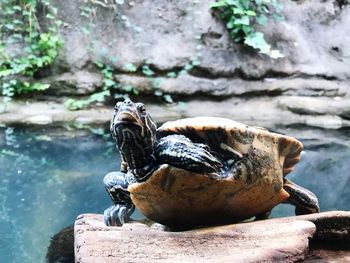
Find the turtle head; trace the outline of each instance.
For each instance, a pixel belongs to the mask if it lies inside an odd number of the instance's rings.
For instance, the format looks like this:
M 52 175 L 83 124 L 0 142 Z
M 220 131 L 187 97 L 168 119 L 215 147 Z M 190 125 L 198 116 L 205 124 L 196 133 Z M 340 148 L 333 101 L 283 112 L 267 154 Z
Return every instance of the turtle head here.
M 149 165 L 153 157 L 156 137 L 156 125 L 142 103 L 135 103 L 128 99 L 123 102 L 118 102 L 115 106 L 115 110 L 111 122 L 111 134 L 116 141 L 119 149 L 124 160 L 128 165 L 129 168 L 133 170 L 139 170 Z

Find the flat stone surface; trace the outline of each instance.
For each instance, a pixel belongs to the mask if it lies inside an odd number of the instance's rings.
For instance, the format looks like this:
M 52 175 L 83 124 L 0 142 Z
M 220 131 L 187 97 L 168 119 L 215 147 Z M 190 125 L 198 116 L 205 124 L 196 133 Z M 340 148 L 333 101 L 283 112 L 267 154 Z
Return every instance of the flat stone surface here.
M 272 129 L 279 126 L 302 125 L 321 128 L 336 129 L 346 127 L 350 127 L 350 119 L 340 117 L 346 115 L 347 109 L 350 113 L 349 104 L 349 100 L 343 98 L 333 99 L 316 98 L 312 99 L 313 104 L 307 104 L 310 98 L 298 97 L 281 96 L 274 98 L 263 96 L 243 99 L 241 98 L 229 98 L 218 101 L 207 99 L 194 99 L 185 103 L 184 107 L 180 107 L 175 104 L 171 105 L 162 104 L 146 103 L 147 109 L 154 120 L 160 123 L 171 120 L 188 117 L 209 116 L 230 118 L 236 121 L 251 125 L 266 127 Z M 0 123 L 7 125 L 24 124 L 54 124 L 58 123 L 71 122 L 87 124 L 101 124 L 109 122 L 112 115 L 113 106 L 95 106 L 92 108 L 74 111 L 69 111 L 65 106 L 63 102 L 55 101 L 31 101 L 17 100 L 9 103 L 6 107 L 0 103 Z M 299 103 L 303 104 L 303 114 L 297 111 L 300 109 Z M 342 106 L 332 107 L 337 104 Z M 316 107 L 312 105 L 318 105 L 316 113 Z
M 22 124 L 29 124 L 42 125 L 62 123 L 72 122 L 81 123 L 93 123 L 100 124 L 108 122 L 112 115 L 113 106 L 109 108 L 103 107 L 96 107 L 92 109 L 87 109 L 76 111 L 70 111 L 65 107 L 64 103 L 61 103 L 53 101 L 43 101 L 19 100 L 10 102 L 6 107 L 0 103 L 0 123 L 7 125 Z
M 179 232 L 168 232 L 138 223 L 126 224 L 122 227 L 108 227 L 104 226 L 101 215 L 86 214 L 79 216 L 75 224 L 75 261 L 80 263 L 97 262 L 268 262 L 272 261 L 285 262 L 292 262 L 303 259 L 308 249 L 309 238 L 316 232 L 315 224 L 305 220 L 295 220 L 288 221 L 281 219 L 222 226 Z
M 308 262 L 347 262 L 350 258 L 350 212 L 342 211 L 334 211 L 316 214 L 273 219 L 214 227 L 178 232 L 168 232 L 160 224 L 154 224 L 150 227 L 140 223 L 132 223 L 126 224 L 122 227 L 108 227 L 104 225 L 102 215 L 92 214 L 85 214 L 78 216 L 75 225 L 75 261 L 80 263 L 101 262 L 244 262 L 294 262 L 304 260 Z M 311 238 L 311 247 L 309 242 Z

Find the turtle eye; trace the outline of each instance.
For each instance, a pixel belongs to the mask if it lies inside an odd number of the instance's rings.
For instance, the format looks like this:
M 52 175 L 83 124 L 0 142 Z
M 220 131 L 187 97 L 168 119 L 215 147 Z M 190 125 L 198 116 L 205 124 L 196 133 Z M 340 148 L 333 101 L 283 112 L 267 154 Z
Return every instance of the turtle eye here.
M 118 101 L 114 108 L 116 110 L 118 110 L 122 104 L 123 103 L 119 101 L 119 103 Z
M 143 114 L 147 111 L 146 110 L 145 106 L 141 103 L 140 103 L 136 106 L 138 111 Z

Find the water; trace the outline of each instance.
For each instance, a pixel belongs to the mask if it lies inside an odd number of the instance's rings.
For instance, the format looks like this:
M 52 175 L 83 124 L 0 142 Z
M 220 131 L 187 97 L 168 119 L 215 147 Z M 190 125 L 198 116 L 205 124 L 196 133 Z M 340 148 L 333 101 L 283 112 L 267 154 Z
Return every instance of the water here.
M 303 140 L 305 149 L 302 154 L 302 159 L 296 166 L 294 171 L 287 176 L 287 178 L 300 185 L 312 191 L 318 197 L 321 211 L 344 210 L 350 210 L 350 137 L 347 137 L 347 139 L 343 141 L 344 143 L 328 141 L 326 137 L 323 141 Z M 282 205 L 277 206 L 273 211 L 273 216 L 286 216 L 293 215 L 294 207 L 289 205 Z
M 99 136 L 92 133 L 81 132 L 71 133 L 60 130 L 28 130 L 7 128 L 0 131 L 0 262 L 44 262 L 46 251 L 52 236 L 63 228 L 74 223 L 75 218 L 81 213 L 102 213 L 104 209 L 110 205 L 110 201 L 103 187 L 102 180 L 106 172 L 118 169 L 119 161 L 113 146 Z
M 109 136 L 105 139 L 91 132 L 83 131 L 68 132 L 64 129 L 50 128 L 40 129 L 0 128 L 0 262 L 44 262 L 47 249 L 51 237 L 65 227 L 73 224 L 76 216 L 82 213 L 100 213 L 111 204 L 102 184 L 102 180 L 105 174 L 118 169 L 119 165 L 119 159 L 113 143 Z M 287 177 L 295 182 L 313 191 L 319 198 L 322 211 L 335 210 L 350 210 L 350 140 L 346 132 L 322 132 L 323 136 L 316 136 L 323 139 L 310 139 L 316 131 L 299 131 L 279 130 L 305 139 L 303 141 L 306 147 L 301 160 L 296 169 Z M 287 205 L 281 205 L 273 210 L 273 217 L 294 215 L 294 207 Z M 94 133 L 103 134 L 103 130 L 95 128 Z

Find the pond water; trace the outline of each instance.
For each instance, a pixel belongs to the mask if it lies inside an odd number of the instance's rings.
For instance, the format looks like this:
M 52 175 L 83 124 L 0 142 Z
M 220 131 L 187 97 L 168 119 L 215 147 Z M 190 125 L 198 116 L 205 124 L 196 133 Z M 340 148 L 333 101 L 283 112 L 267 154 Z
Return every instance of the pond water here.
M 0 162 L 0 262 L 45 262 L 45 255 L 51 237 L 65 227 L 72 224 L 79 213 L 102 213 L 104 209 L 110 205 L 109 197 L 105 192 L 102 182 L 104 175 L 110 171 L 118 169 L 119 161 L 113 143 L 109 143 L 101 137 L 90 132 L 70 132 L 59 130 L 31 130 L 6 128 L 1 130 L 0 137 L 0 147 L 1 151 Z
M 96 129 L 91 132 L 81 130 L 72 132 L 66 130 L 49 128 L 41 129 L 5 128 L 0 128 L 0 262 L 45 262 L 45 256 L 51 237 L 65 227 L 73 224 L 76 216 L 82 213 L 101 213 L 110 205 L 110 201 L 103 187 L 102 180 L 106 173 L 118 169 L 119 165 L 119 158 L 110 137 L 103 138 L 104 130 Z M 321 139 L 304 139 L 305 149 L 302 159 L 297 168 L 287 177 L 313 191 L 319 198 L 322 211 L 333 210 L 350 210 L 350 139 L 347 132 L 338 132 L 332 131 L 331 138 L 338 138 L 333 140 L 325 136 Z M 294 211 L 293 207 L 286 205 L 281 205 L 273 210 L 273 217 L 293 215 Z M 286 130 L 280 130 L 289 134 L 294 132 Z

